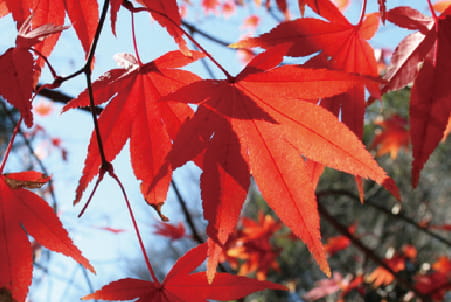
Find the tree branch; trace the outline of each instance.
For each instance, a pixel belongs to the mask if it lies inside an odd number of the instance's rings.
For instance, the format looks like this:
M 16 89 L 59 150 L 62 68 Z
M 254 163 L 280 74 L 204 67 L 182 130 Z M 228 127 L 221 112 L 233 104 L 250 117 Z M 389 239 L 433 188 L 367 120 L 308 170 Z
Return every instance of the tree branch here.
M 42 86 L 41 84 L 37 84 L 35 90 L 38 91 L 38 95 L 46 98 L 56 103 L 65 104 L 69 103 L 74 97 L 68 95 L 63 92 L 55 90 L 53 90 L 45 88 L 41 88 Z M 95 114 L 98 115 L 102 112 L 102 108 L 98 106 L 95 106 L 94 109 Z M 88 106 L 86 107 L 81 107 L 77 109 L 79 109 L 87 112 L 91 112 L 90 107 Z
M 442 243 L 446 245 L 451 247 L 451 241 L 438 234 L 420 225 L 415 221 L 411 218 L 406 216 L 402 210 L 397 214 L 393 214 L 390 210 L 383 207 L 375 203 L 372 198 L 368 198 L 365 202 L 365 204 L 383 213 L 388 216 L 398 219 L 414 227 L 418 230 L 423 232 L 436 239 Z M 342 189 L 330 189 L 318 192 L 317 195 L 319 198 L 324 196 L 335 195 L 339 195 L 346 196 L 358 203 L 361 204 L 359 196 L 356 195 L 346 190 Z
M 193 239 L 198 243 L 200 244 L 204 242 L 204 240 L 197 230 L 197 229 L 192 218 L 190 213 L 187 207 L 186 202 L 183 198 L 181 194 L 175 181 L 171 179 L 171 185 L 175 193 L 177 198 L 176 198 L 181 208 L 184 215 L 186 221 L 191 231 Z
M 416 296 L 420 298 L 424 301 L 430 301 L 429 295 L 425 295 L 421 293 L 407 280 L 402 277 L 399 273 L 394 271 L 382 258 L 375 254 L 373 250 L 368 247 L 359 239 L 352 234 L 351 233 L 346 226 L 340 223 L 322 206 L 320 202 L 318 202 L 318 209 L 321 216 L 325 218 L 335 229 L 343 235 L 350 239 L 352 243 L 368 257 L 372 260 L 377 264 L 382 267 L 393 275 L 399 284 L 403 287 L 413 292 Z

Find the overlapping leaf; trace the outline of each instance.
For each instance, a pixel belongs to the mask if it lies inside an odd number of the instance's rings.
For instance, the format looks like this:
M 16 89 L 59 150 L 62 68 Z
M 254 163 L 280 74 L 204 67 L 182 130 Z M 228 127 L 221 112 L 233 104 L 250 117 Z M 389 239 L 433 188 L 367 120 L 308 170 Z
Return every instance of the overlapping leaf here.
M 29 48 L 34 46 L 48 36 L 60 33 L 65 27 L 60 26 L 44 25 L 30 31 L 30 18 L 22 26 L 19 31 L 16 41 L 16 47 L 7 49 L 4 54 L 0 56 L 0 94 L 20 112 L 27 126 L 31 127 L 33 123 L 32 106 L 32 95 L 34 90 L 35 80 L 34 75 L 39 72 L 39 68 L 35 66 L 35 62 L 32 54 L 30 53 Z
M 208 283 L 205 272 L 192 273 L 192 271 L 202 263 L 207 255 L 207 244 L 201 244 L 188 252 L 177 261 L 162 283 L 129 278 L 117 280 L 112 282 L 96 292 L 88 295 L 82 298 L 84 300 L 96 299 L 112 301 L 138 299 L 136 302 L 158 302 L 162 301 L 171 302 L 207 302 L 207 299 L 218 300 L 232 300 L 241 298 L 251 293 L 266 289 L 281 290 L 287 290 L 284 286 L 272 283 L 268 281 L 261 281 L 244 277 L 235 276 L 227 273 L 218 273 L 215 279 L 212 283 Z
M 67 256 L 71 257 L 94 273 L 94 269 L 89 262 L 72 242 L 55 213 L 41 197 L 25 189 L 39 187 L 49 180 L 47 176 L 34 172 L 24 172 L 1 175 L 0 182 L 0 288 L 6 288 L 11 294 L 13 299 L 20 301 L 25 301 L 32 276 L 33 261 L 31 244 L 28 239 L 28 234 L 41 244 L 51 250 L 62 253 Z
M 12 13 L 12 15 L 15 21 L 17 21 L 19 26 L 32 14 L 32 23 L 34 28 L 44 25 L 49 24 L 56 26 L 60 26 L 64 25 L 64 20 L 66 13 L 70 20 L 84 49 L 85 53 L 89 51 L 96 29 L 98 21 L 98 6 L 97 1 L 87 0 L 25 0 L 27 1 L 5 0 L 8 11 Z M 53 49 L 60 35 L 55 35 L 35 47 L 45 56 L 48 56 Z
M 288 227 L 305 242 L 322 269 L 327 272 L 328 267 L 324 251 L 320 241 L 319 220 L 311 175 L 305 171 L 305 157 L 352 174 L 371 178 L 380 183 L 388 177 L 374 161 L 353 133 L 326 110 L 314 104 L 299 100 L 326 97 L 340 93 L 362 83 L 362 78 L 342 72 L 322 69 L 312 70 L 290 65 L 274 68 L 282 59 L 287 47 L 282 45 L 254 58 L 238 76 L 223 80 L 203 80 L 186 86 L 167 96 L 173 99 L 200 105 L 194 117 L 184 124 L 174 142 L 174 148 L 169 154 L 169 160 L 175 168 L 195 158 L 203 170 L 201 181 L 204 215 L 209 222 L 207 233 L 213 241 L 222 246 L 226 242 L 235 226 L 249 185 L 249 174 L 253 175 L 264 198 Z M 215 267 L 215 252 L 209 251 L 209 275 Z
M 388 12 L 388 20 L 392 21 L 398 25 L 409 28 L 418 28 L 420 32 L 407 37 L 398 46 L 392 60 L 392 67 L 388 75 L 389 84 L 385 87 L 385 91 L 401 88 L 409 83 L 414 82 L 411 93 L 410 112 L 410 134 L 412 145 L 413 158 L 412 167 L 412 184 L 415 188 L 418 183 L 420 172 L 432 152 L 441 140 L 446 129 L 451 112 L 451 87 L 448 82 L 451 66 L 449 55 L 451 48 L 451 12 L 450 8 L 434 21 L 411 8 L 396 8 Z
M 272 216 L 259 213 L 257 222 L 247 217 L 243 217 L 242 222 L 242 228 L 236 231 L 231 240 L 228 242 L 224 251 L 224 258 L 230 265 L 233 269 L 238 271 L 238 275 L 244 276 L 249 274 L 255 272 L 257 279 L 262 280 L 266 279 L 266 275 L 271 269 L 275 270 L 279 269 L 277 259 L 280 253 L 280 249 L 276 248 L 271 241 L 271 237 L 281 228 L 282 224 L 278 221 L 274 220 Z
M 126 142 L 130 138 L 131 163 L 136 177 L 142 181 L 141 187 L 148 202 L 157 206 L 164 202 L 171 177 L 170 172 L 163 176 L 162 181 L 149 192 L 147 188 L 165 161 L 165 157 L 171 147 L 171 141 L 175 136 L 181 123 L 193 113 L 187 104 L 158 102 L 159 98 L 183 86 L 200 79 L 190 72 L 176 69 L 194 61 L 200 57 L 200 53 L 194 53 L 192 57 L 186 57 L 178 51 L 172 51 L 148 64 L 140 65 L 132 55 L 125 55 L 121 57 L 123 64 L 128 64 L 128 68 L 111 70 L 93 84 L 93 93 L 96 104 L 101 104 L 111 100 L 101 114 L 98 120 L 107 162 L 112 161 L 121 150 Z M 83 171 L 76 193 L 75 202 L 80 200 L 83 192 L 89 183 L 99 172 L 101 161 L 94 131 L 90 141 Z M 89 105 L 89 96 L 86 90 L 65 106 L 64 110 Z
M 378 14 L 371 14 L 356 25 L 352 25 L 333 3 L 329 0 L 304 0 L 303 4 L 311 7 L 313 11 L 325 18 L 328 21 L 311 18 L 303 18 L 281 23 L 268 33 L 232 44 L 233 47 L 260 47 L 267 48 L 282 43 L 292 43 L 287 55 L 296 56 L 305 56 L 320 52 L 317 56 L 313 58 L 307 63 L 309 67 L 318 68 L 327 68 L 355 73 L 368 76 L 377 77 L 377 64 L 373 50 L 368 41 L 376 33 L 378 26 Z M 360 138 L 363 132 L 363 121 L 366 105 L 364 89 L 365 85 L 373 96 L 377 98 L 381 96 L 378 83 L 356 85 L 348 91 L 331 98 L 323 98 L 321 105 L 340 117 L 343 122 Z M 393 180 L 387 180 L 384 186 L 398 198 Z M 362 200 L 363 198 L 363 189 L 361 179 L 356 176 L 356 180 Z
M 329 21 L 310 18 L 304 18 L 280 23 L 277 27 L 273 28 L 270 32 L 257 37 L 251 38 L 232 44 L 233 47 L 258 47 L 267 48 L 282 43 L 292 43 L 287 55 L 294 56 L 305 56 L 320 52 L 326 57 L 330 57 L 329 61 L 322 60 L 310 65 L 319 68 L 330 68 L 370 76 L 377 77 L 377 65 L 372 48 L 367 41 L 374 35 L 378 27 L 378 14 L 368 15 L 364 21 L 356 25 L 352 25 L 342 14 L 335 5 L 328 0 L 307 0 L 303 2 L 308 5 L 317 13 Z M 363 87 L 356 86 L 354 89 L 331 100 L 337 108 L 341 108 L 342 120 L 360 137 L 362 133 L 363 117 L 365 106 Z M 381 96 L 377 83 L 371 83 L 368 87 L 371 93 L 376 97 Z
M 181 29 L 182 24 L 178 6 L 176 0 L 137 0 L 142 4 L 148 8 L 152 16 L 162 27 L 166 28 L 167 32 L 172 36 L 175 42 L 179 45 L 180 49 L 184 54 L 188 55 L 191 53 L 187 47 L 186 43 L 183 39 L 183 33 Z

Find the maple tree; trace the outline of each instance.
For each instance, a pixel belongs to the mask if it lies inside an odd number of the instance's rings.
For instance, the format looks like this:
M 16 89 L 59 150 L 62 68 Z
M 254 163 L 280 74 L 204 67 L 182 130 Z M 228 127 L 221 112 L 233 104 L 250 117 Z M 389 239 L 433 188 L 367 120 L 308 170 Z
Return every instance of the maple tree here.
M 365 147 L 365 118 L 372 113 L 370 107 L 409 85 L 409 126 L 401 112 L 386 115 L 383 122 L 373 122 L 383 128 L 369 148 L 377 148 L 377 158 L 389 152 L 394 161 L 401 147 L 412 145 L 411 182 L 414 188 L 421 183 L 420 173 L 433 152 L 448 133 L 451 115 L 451 92 L 447 77 L 451 69 L 451 3 L 425 1 L 430 17 L 410 6 L 390 7 L 386 0 L 363 0 L 358 22 L 352 23 L 344 12 L 353 1 L 311 0 L 291 1 L 232 1 L 120 0 L 88 1 L 0 0 L 0 17 L 11 15 L 17 29 L 16 43 L 0 56 L 0 94 L 4 111 L 14 123 L 0 168 L 0 298 L 20 302 L 25 301 L 32 281 L 33 251 L 28 235 L 36 241 L 36 250 L 42 246 L 70 257 L 92 273 L 96 270 L 73 242 L 54 211 L 41 197 L 27 190 L 39 188 L 52 180 L 41 162 L 40 172 L 32 171 L 4 173 L 17 136 L 22 135 L 26 145 L 33 150 L 21 126 L 34 126 L 34 114 L 47 116 L 51 109 L 34 101 L 39 95 L 64 102 L 63 113 L 81 109 L 91 113 L 93 127 L 81 177 L 75 190 L 74 205 L 82 201 L 86 190 L 90 190 L 79 216 L 85 215 L 105 177 L 110 177 L 119 189 L 133 228 L 150 280 L 127 277 L 113 281 L 83 296 L 82 300 L 195 301 L 239 299 L 265 289 L 286 291 L 290 287 L 265 280 L 272 271 L 280 271 L 282 266 L 277 260 L 282 251 L 273 242 L 302 241 L 322 272 L 333 279 L 321 282 L 303 298 L 314 300 L 340 291 L 340 300 L 355 291 L 364 296 L 396 282 L 403 295 L 410 294 L 425 301 L 442 299 L 449 288 L 449 258 L 440 257 L 428 274 L 408 265 L 417 261 L 417 251 L 411 244 L 384 260 L 362 242 L 358 229 L 362 223 L 354 220 L 347 226 L 340 223 L 320 201 L 331 196 L 344 196 L 377 207 L 367 195 L 365 179 L 373 186 L 385 189 L 397 206 L 401 199 L 398 179 L 385 171 Z M 159 224 L 154 234 L 169 237 L 172 243 L 190 238 L 198 244 L 178 259 L 163 281 L 159 281 L 152 255 L 148 254 L 140 225 L 114 161 L 128 142 L 130 165 L 140 185 L 140 194 L 163 221 L 169 220 L 164 207 L 171 187 L 181 204 L 192 238 L 183 224 Z M 218 14 L 228 16 L 253 5 L 270 16 L 275 9 L 280 18 L 269 32 L 259 35 L 253 34 L 262 22 L 257 15 L 247 15 L 242 26 L 251 32 L 234 43 L 226 43 L 190 22 L 189 13 L 200 7 L 205 15 Z M 124 13 L 131 16 L 131 43 L 134 54 L 117 54 L 115 59 L 120 68 L 109 69 L 97 79 L 93 79 L 101 34 L 107 27 L 108 11 L 112 35 L 116 35 Z M 199 234 L 173 178 L 173 172 L 191 161 L 200 169 L 200 185 L 203 217 L 207 223 L 204 237 Z M 151 60 L 142 62 L 134 18 L 142 14 L 154 19 L 174 43 L 175 48 Z M 52 53 L 68 27 L 73 27 L 83 50 L 82 67 L 62 77 L 53 64 Z M 364 277 L 360 274 L 344 277 L 338 272 L 333 275 L 328 259 L 346 251 L 352 243 L 378 265 Z M 399 27 L 417 31 L 404 37 L 392 54 L 390 64 L 376 57 L 375 50 L 369 41 L 389 22 Z M 245 54 L 245 66 L 234 76 L 220 59 L 206 48 L 197 36 Z M 359 195 L 349 190 L 324 190 L 321 180 L 329 176 L 326 166 L 353 176 Z M 243 205 L 255 187 L 280 221 L 260 211 L 256 220 L 242 216 Z M 79 76 L 86 80 L 85 89 L 74 99 L 61 94 L 60 87 Z M 326 245 L 321 241 L 321 215 L 342 235 L 328 236 Z M 421 225 L 405 217 L 406 222 L 449 245 L 449 241 L 431 231 L 427 221 Z M 211 77 L 202 77 L 185 66 L 200 60 Z M 68 153 L 57 138 L 50 138 L 52 146 L 61 151 L 64 161 Z M 118 235 L 126 230 L 113 226 L 95 227 Z M 28 135 L 47 134 L 44 129 L 36 127 Z M 206 272 L 192 272 L 205 261 Z M 213 76 L 209 63 L 221 73 L 220 77 Z M 369 4 L 377 5 L 377 11 L 369 12 Z M 52 80 L 41 75 L 47 70 Z M 70 25 L 63 23 L 67 14 Z M 256 274 L 257 279 L 243 277 Z

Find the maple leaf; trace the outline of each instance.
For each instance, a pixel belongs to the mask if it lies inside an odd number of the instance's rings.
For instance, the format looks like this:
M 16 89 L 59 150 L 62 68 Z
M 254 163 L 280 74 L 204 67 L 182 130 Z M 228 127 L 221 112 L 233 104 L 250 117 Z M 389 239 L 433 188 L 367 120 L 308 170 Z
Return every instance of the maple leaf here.
M 314 104 L 299 100 L 331 96 L 344 91 L 362 82 L 362 78 L 342 72 L 322 69 L 306 69 L 291 65 L 274 68 L 282 59 L 287 47 L 282 45 L 267 51 L 254 58 L 238 76 L 223 80 L 203 80 L 188 85 L 169 95 L 169 99 L 199 104 L 196 114 L 182 126 L 174 142 L 173 149 L 167 158 L 174 168 L 183 165 L 186 161 L 196 159 L 196 163 L 202 168 L 201 183 L 204 216 L 208 221 L 207 234 L 219 245 L 225 244 L 234 229 L 249 186 L 249 174 L 253 175 L 264 198 L 289 228 L 305 242 L 322 269 L 327 272 L 328 266 L 320 240 L 319 223 L 313 184 L 305 171 L 305 160 L 301 155 L 331 167 L 380 182 L 387 178 L 385 174 L 377 165 L 352 132 L 328 111 Z M 209 274 L 215 265 L 214 255 L 218 255 L 219 251 L 209 253 Z
M 202 2 L 201 4 L 203 8 L 204 14 L 215 13 L 217 12 L 217 8 L 220 4 L 221 3 L 217 0 L 202 0 Z
M 262 281 L 233 275 L 226 273 L 218 273 L 215 279 L 212 283 L 208 283 L 205 272 L 190 273 L 203 262 L 207 255 L 207 244 L 201 244 L 189 251 L 177 261 L 162 283 L 137 279 L 127 278 L 114 281 L 97 291 L 82 298 L 82 300 L 97 299 L 113 301 L 114 300 L 125 300 L 138 299 L 137 302 L 156 302 L 160 301 L 173 302 L 205 302 L 209 299 L 220 300 L 232 300 L 241 298 L 251 293 L 265 289 L 282 290 L 286 290 L 286 287 L 267 281 Z
M 0 85 L 0 94 L 20 112 L 27 126 L 31 127 L 33 123 L 32 104 L 32 95 L 35 83 L 34 75 L 39 72 L 39 67 L 35 66 L 33 56 L 28 49 L 41 41 L 46 37 L 60 32 L 66 28 L 59 26 L 46 25 L 30 30 L 30 18 L 25 21 L 19 30 L 15 48 L 9 48 L 4 54 L 0 56 L 0 81 L 3 85 Z
M 33 74 L 35 70 L 33 65 L 34 61 L 33 56 L 27 50 L 20 48 L 9 48 L 4 54 L 0 56 L 0 82 L 2 83 L 0 86 L 0 95 L 4 97 L 8 102 L 18 109 L 25 122 L 28 127 L 31 127 L 33 123 L 32 106 L 31 99 L 34 86 Z
M 447 257 L 443 256 L 441 257 L 439 257 L 437 261 L 434 263 L 432 265 L 433 270 L 443 273 L 451 274 L 451 259 Z
M 106 231 L 111 233 L 114 234 L 118 234 L 128 231 L 125 229 L 121 229 L 109 227 L 94 227 L 100 230 Z
M 197 60 L 202 55 L 194 51 L 192 57 L 183 56 L 180 51 L 172 51 L 149 63 L 140 65 L 135 57 L 131 55 L 120 55 L 118 59 L 127 68 L 111 70 L 97 80 L 93 85 L 93 93 L 96 104 L 101 104 L 110 100 L 101 114 L 98 120 L 107 161 L 112 161 L 121 150 L 126 142 L 130 138 L 131 163 L 136 177 L 142 181 L 141 187 L 147 201 L 157 207 L 165 201 L 168 187 L 171 177 L 170 173 L 164 175 L 159 185 L 150 192 L 146 188 L 165 161 L 165 157 L 171 147 L 171 141 L 175 136 L 181 123 L 193 113 L 188 105 L 164 102 L 158 102 L 159 98 L 187 84 L 200 79 L 189 71 L 175 69 Z M 93 132 L 90 142 L 83 172 L 76 191 L 75 203 L 79 202 L 85 189 L 91 180 L 98 174 L 101 163 L 95 133 Z M 62 111 L 81 106 L 89 106 L 89 96 L 86 89 L 80 95 L 65 106 Z
M 325 248 L 327 252 L 330 256 L 334 255 L 336 252 L 347 249 L 348 248 L 350 244 L 350 240 L 347 236 L 341 235 L 342 236 L 337 236 L 331 237 L 327 239 L 327 243 L 325 244 Z
M 291 43 L 287 54 L 291 56 L 305 56 L 321 52 L 304 65 L 310 68 L 326 68 L 345 71 L 373 77 L 377 77 L 377 62 L 374 55 L 374 51 L 367 41 L 376 33 L 378 26 L 378 14 L 371 14 L 356 25 L 351 24 L 333 3 L 328 0 L 306 0 L 302 3 L 311 7 L 313 11 L 319 14 L 327 20 L 308 18 L 303 18 L 291 21 L 282 22 L 268 33 L 252 38 L 248 38 L 230 45 L 232 47 L 261 47 L 266 49 L 282 43 Z M 363 122 L 366 105 L 364 87 L 366 86 L 372 96 L 376 98 L 380 98 L 380 89 L 378 83 L 373 83 L 354 85 L 352 89 L 330 98 L 323 97 L 320 104 L 332 112 L 342 120 L 358 137 L 362 137 L 363 131 Z M 390 178 L 382 185 L 400 200 L 394 182 Z M 361 198 L 363 201 L 363 183 L 357 175 L 356 180 Z
M 186 236 L 186 231 L 184 226 L 182 222 L 179 222 L 177 225 L 169 223 L 161 222 L 155 225 L 156 231 L 155 229 L 154 234 L 170 238 L 170 239 L 175 240 L 182 238 Z
M 56 26 L 63 26 L 65 15 L 67 14 L 74 28 L 78 38 L 81 42 L 86 55 L 89 50 L 97 27 L 98 19 L 98 6 L 97 1 L 85 0 L 45 0 L 33 1 L 29 0 L 25 1 L 6 0 L 6 7 L 8 11 L 12 13 L 14 20 L 18 22 L 19 28 L 31 14 L 32 20 L 32 24 L 34 28 L 49 24 Z M 49 56 L 59 38 L 59 34 L 56 34 L 46 40 L 35 47 L 39 52 L 45 56 Z M 40 64 L 44 63 L 41 59 Z
M 444 301 L 445 294 L 451 290 L 451 284 L 449 281 L 451 278 L 451 262 L 449 258 L 443 256 L 438 259 L 432 266 L 433 271 L 432 271 L 415 276 L 415 288 L 420 292 L 424 294 L 431 295 L 432 301 Z
M 242 228 L 232 235 L 230 240 L 224 249 L 224 261 L 228 261 L 233 269 L 238 270 L 238 275 L 247 275 L 255 271 L 257 279 L 262 280 L 266 279 L 267 272 L 271 269 L 278 270 L 279 268 L 277 260 L 280 251 L 272 245 L 271 240 L 272 235 L 282 226 L 279 221 L 275 221 L 271 215 L 264 215 L 259 212 L 257 222 L 244 216 L 242 220 Z
M 392 67 L 387 77 L 389 81 L 383 91 L 388 91 L 401 88 L 414 80 L 411 93 L 410 108 L 410 134 L 412 145 L 413 160 L 412 165 L 412 184 L 414 188 L 418 184 L 420 172 L 432 152 L 440 142 L 446 129 L 451 112 L 451 88 L 447 80 L 450 75 L 451 65 L 448 55 L 451 50 L 451 41 L 449 37 L 451 30 L 451 10 L 446 11 L 438 17 L 432 20 L 414 9 L 402 7 L 388 11 L 388 19 L 400 26 L 411 29 L 416 27 L 420 32 L 406 37 L 398 46 L 392 58 Z
M 403 271 L 406 267 L 406 260 L 411 261 L 415 261 L 417 256 L 417 252 L 416 248 L 412 245 L 403 245 L 401 252 L 397 253 L 388 259 L 384 259 L 384 262 L 395 272 Z M 382 266 L 378 266 L 375 270 L 368 275 L 367 280 L 373 283 L 377 287 L 383 285 L 387 285 L 393 282 L 395 278 L 392 273 L 387 270 Z
M 192 55 L 186 44 L 186 42 L 183 38 L 183 32 L 181 29 L 182 22 L 181 17 L 178 6 L 176 0 L 138 0 L 138 2 L 148 8 L 150 13 L 155 20 L 163 27 L 164 27 L 178 45 L 183 54 L 188 55 Z
M 327 252 L 330 256 L 334 255 L 337 252 L 345 249 L 349 247 L 351 241 L 349 237 L 344 235 L 340 235 L 336 236 L 327 238 L 327 242 L 324 246 Z M 348 229 L 348 231 L 352 234 L 354 234 L 356 229 L 356 224 L 352 224 Z
M 112 32 L 116 37 L 116 28 L 117 16 L 118 12 L 124 1 L 122 0 L 111 0 L 110 3 L 110 20 Z
M 406 149 L 409 145 L 409 131 L 406 129 L 407 121 L 406 119 L 398 115 L 394 115 L 384 120 L 375 122 L 376 125 L 379 125 L 384 129 L 378 133 L 377 133 L 372 144 L 369 148 L 379 147 L 377 151 L 376 156 L 381 156 L 384 154 L 389 153 L 391 159 L 396 159 L 399 149 L 402 148 Z
M 381 266 L 378 266 L 374 271 L 369 274 L 367 278 L 368 282 L 373 283 L 374 286 L 377 287 L 384 285 L 388 285 L 394 281 L 395 277 L 391 273 Z M 396 256 L 389 259 L 385 259 L 384 262 L 392 268 L 392 270 L 396 272 L 404 270 L 405 266 L 405 261 L 404 257 L 400 256 Z
M 27 235 L 30 235 L 43 246 L 72 258 L 94 273 L 94 268 L 73 243 L 55 213 L 41 197 L 25 189 L 30 187 L 34 188 L 42 186 L 50 178 L 38 172 L 23 172 L 0 175 L 0 243 L 1 247 L 0 252 L 0 289 L 4 288 L 11 293 L 13 299 L 20 301 L 25 301 L 32 276 L 33 261 L 32 257 L 33 251 Z
M 373 50 L 367 41 L 374 35 L 378 27 L 378 18 L 377 14 L 368 15 L 364 21 L 356 25 L 352 25 L 343 15 L 334 4 L 327 0 L 306 0 L 305 4 L 309 5 L 317 13 L 328 20 L 305 18 L 283 22 L 269 32 L 260 36 L 246 39 L 232 44 L 231 47 L 258 47 L 267 48 L 282 43 L 292 43 L 287 54 L 291 56 L 305 56 L 320 52 L 325 57 L 330 57 L 330 60 L 321 62 L 321 66 L 315 63 L 316 67 L 331 68 L 364 75 L 377 76 L 377 64 Z M 365 104 L 363 88 L 356 87 L 348 93 L 337 96 L 331 102 L 341 104 L 337 107 L 342 109 L 342 120 L 360 137 L 362 133 L 363 117 Z M 378 97 L 380 94 L 377 83 L 372 83 L 368 87 L 372 95 Z

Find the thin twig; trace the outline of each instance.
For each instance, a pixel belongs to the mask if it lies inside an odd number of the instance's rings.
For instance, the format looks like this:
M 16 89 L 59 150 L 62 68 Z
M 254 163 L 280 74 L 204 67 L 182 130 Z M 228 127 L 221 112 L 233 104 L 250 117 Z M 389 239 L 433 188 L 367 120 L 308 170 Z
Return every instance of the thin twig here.
M 104 0 L 102 11 L 96 31 L 83 71 L 86 77 L 87 83 L 87 87 L 89 96 L 91 113 L 93 120 L 95 131 L 98 148 L 102 163 L 102 168 L 107 165 L 108 161 L 106 159 L 102 139 L 100 132 L 100 128 L 98 123 L 97 116 L 95 113 L 95 102 L 93 93 L 91 77 L 92 73 L 91 68 L 92 61 L 94 57 L 98 41 L 103 28 L 109 5 L 109 0 Z
M 193 239 L 198 243 L 200 244 L 204 242 L 204 240 L 199 234 L 189 211 L 187 207 L 186 202 L 183 198 L 181 194 L 175 181 L 171 179 L 171 185 L 174 191 L 177 198 L 177 200 L 181 208 L 184 215 L 186 221 L 191 231 Z
M 20 129 L 20 125 L 23 119 L 22 116 L 21 116 L 16 125 L 13 131 L 12 135 L 10 139 L 4 155 L 2 161 L 0 165 L 0 173 L 3 173 L 6 163 L 13 146 L 15 138 Z M 5 109 L 5 113 L 6 111 L 6 107 L 3 102 L 1 102 Z
M 368 257 L 380 266 L 382 266 L 384 269 L 392 274 L 400 285 L 405 288 L 414 293 L 424 301 L 430 301 L 430 297 L 421 293 L 407 280 L 400 276 L 400 274 L 392 269 L 382 258 L 375 254 L 375 252 L 364 244 L 364 243 L 350 232 L 347 227 L 339 222 L 322 206 L 320 202 L 318 202 L 318 209 L 321 216 L 325 218 L 335 229 L 343 235 L 350 239 L 352 243 Z
M 35 152 L 30 140 L 28 138 L 23 131 L 22 131 L 19 126 L 18 131 L 18 133 L 22 138 L 26 147 L 27 147 L 28 151 L 36 162 L 43 173 L 47 175 L 50 175 L 47 169 L 40 158 L 38 156 Z M 54 191 L 54 184 L 52 179 L 50 178 L 48 185 L 49 191 L 51 198 L 52 207 L 55 212 L 57 212 L 57 200 Z M 15 124 L 16 122 L 13 117 L 12 112 L 8 110 L 4 107 L 3 109 L 10 120 L 12 124 Z
M 375 203 L 370 196 L 365 202 L 365 204 L 387 215 L 400 220 L 413 226 L 418 230 L 423 232 L 436 239 L 442 243 L 446 245 L 451 247 L 451 241 L 440 235 L 432 231 L 431 230 L 420 225 L 411 218 L 405 215 L 402 210 L 398 214 L 393 214 L 390 210 L 383 207 Z M 342 189 L 329 189 L 327 190 L 321 191 L 317 193 L 317 196 L 320 197 L 332 195 L 339 195 L 346 196 L 360 204 L 360 200 L 358 196 L 346 190 Z
M 201 244 L 205 242 L 205 241 L 199 234 L 192 219 L 191 215 L 186 205 L 186 201 L 183 198 L 181 194 L 175 181 L 171 179 L 171 185 L 174 190 L 175 193 L 178 201 L 182 209 L 182 211 L 185 217 L 185 219 L 191 231 L 193 239 L 198 243 Z M 218 263 L 219 270 L 222 272 L 229 272 L 226 268 L 222 263 Z
M 66 104 L 70 102 L 74 97 L 68 95 L 62 92 L 55 90 L 45 88 L 41 88 L 42 86 L 43 85 L 40 84 L 36 85 L 35 89 L 39 95 L 46 98 L 51 100 L 53 102 L 57 103 Z M 98 115 L 102 112 L 102 108 L 96 105 L 95 110 L 96 115 Z M 91 111 L 90 107 L 81 107 L 77 109 L 79 109 L 84 111 L 91 112 Z
M 86 281 L 90 292 L 92 293 L 94 292 L 94 288 L 92 283 L 87 272 L 86 268 L 81 264 L 79 264 L 80 269 L 81 267 L 82 273 Z M 94 302 L 97 302 L 97 300 L 94 300 Z
M 111 170 L 108 170 L 109 175 L 114 179 L 120 188 L 130 216 L 140 247 L 144 257 L 147 268 L 154 282 L 156 287 L 158 287 L 160 283 L 154 271 L 146 251 L 144 243 L 135 217 L 129 200 L 124 187 L 122 183 L 118 177 L 114 172 L 111 166 Z
M 190 41 L 208 57 L 217 68 L 221 70 L 221 71 L 225 76 L 228 80 L 232 81 L 235 79 L 215 58 L 192 37 L 188 31 L 181 27 L 177 23 L 164 13 L 145 7 L 139 8 L 135 8 L 131 2 L 127 0 L 124 0 L 122 4 L 124 7 L 133 12 L 141 12 L 146 11 L 150 13 L 154 13 L 159 15 L 163 17 L 170 22 L 180 30 Z
M 207 73 L 211 79 L 216 78 L 212 70 L 208 64 L 207 60 L 204 57 L 200 59 L 202 65 L 207 72 Z M 191 35 L 194 37 L 194 34 L 198 32 L 192 31 L 191 29 L 187 29 L 189 30 Z M 193 47 L 197 50 L 198 50 L 196 46 Z
M 229 48 L 228 45 L 232 43 L 230 43 L 214 36 L 200 29 L 194 25 L 186 21 L 182 20 L 182 24 L 190 33 L 194 33 L 199 35 L 209 40 L 210 41 L 220 45 L 230 50 L 235 51 L 235 49 L 233 48 Z
M 362 23 L 366 12 L 367 4 L 367 0 L 363 0 L 361 11 L 361 13 L 358 25 L 359 27 Z

